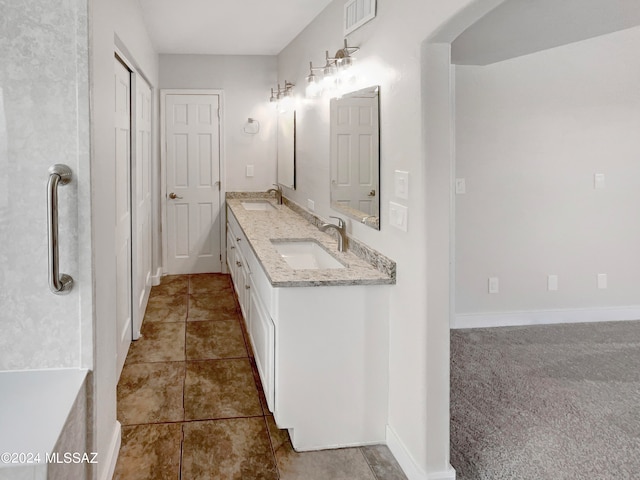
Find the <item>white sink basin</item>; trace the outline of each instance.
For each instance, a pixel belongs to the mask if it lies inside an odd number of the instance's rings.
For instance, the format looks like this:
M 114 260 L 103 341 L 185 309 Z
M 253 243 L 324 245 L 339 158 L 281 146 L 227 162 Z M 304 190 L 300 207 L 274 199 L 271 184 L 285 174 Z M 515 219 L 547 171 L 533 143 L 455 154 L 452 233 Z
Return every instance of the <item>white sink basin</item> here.
M 242 201 L 241 204 L 245 210 L 254 211 L 271 211 L 276 209 L 270 202 L 261 200 L 257 200 L 255 201 Z
M 305 269 L 339 269 L 346 267 L 336 259 L 329 253 L 318 243 L 312 240 L 272 241 L 273 245 L 289 266 L 296 270 Z

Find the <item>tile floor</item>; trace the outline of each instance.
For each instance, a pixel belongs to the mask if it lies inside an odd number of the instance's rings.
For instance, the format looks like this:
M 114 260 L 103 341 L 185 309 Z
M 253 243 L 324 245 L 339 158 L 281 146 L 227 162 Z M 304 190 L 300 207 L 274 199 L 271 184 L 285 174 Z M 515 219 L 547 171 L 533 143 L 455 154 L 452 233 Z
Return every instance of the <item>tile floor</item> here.
M 178 479 L 189 480 L 211 479 L 222 480 L 406 480 L 405 476 L 385 445 L 299 453 L 293 450 L 287 431 L 278 429 L 266 404 L 229 275 L 203 274 L 164 277 L 161 285 L 152 288 L 142 331 L 142 338 L 132 344 L 118 385 L 118 419 L 122 425 L 122 444 L 114 478 L 124 480 Z

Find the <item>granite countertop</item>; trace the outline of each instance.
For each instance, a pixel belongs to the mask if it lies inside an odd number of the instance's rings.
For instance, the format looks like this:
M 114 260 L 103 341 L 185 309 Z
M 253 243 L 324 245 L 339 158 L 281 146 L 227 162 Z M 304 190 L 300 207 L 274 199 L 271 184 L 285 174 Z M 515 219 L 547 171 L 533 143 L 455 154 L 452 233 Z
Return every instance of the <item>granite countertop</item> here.
M 335 286 L 344 285 L 370 285 L 395 284 L 395 278 L 377 269 L 371 264 L 349 251 L 341 252 L 337 251 L 337 241 L 333 236 L 323 232 L 285 205 L 277 205 L 274 200 L 262 199 L 270 202 L 275 207 L 274 211 L 258 211 L 246 210 L 240 203 L 248 199 L 236 198 L 227 198 L 227 205 L 233 213 L 247 238 L 249 244 L 266 273 L 273 287 Z M 289 266 L 276 250 L 271 240 L 313 240 L 321 244 L 331 255 L 342 263 L 347 268 L 339 269 L 295 270 Z

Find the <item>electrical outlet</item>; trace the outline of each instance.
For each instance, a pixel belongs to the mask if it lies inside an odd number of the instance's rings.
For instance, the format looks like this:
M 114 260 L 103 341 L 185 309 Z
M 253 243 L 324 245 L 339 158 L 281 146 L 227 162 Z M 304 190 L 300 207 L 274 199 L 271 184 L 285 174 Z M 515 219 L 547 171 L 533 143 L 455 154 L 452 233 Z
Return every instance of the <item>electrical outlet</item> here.
M 548 275 L 548 282 L 547 288 L 548 286 L 548 291 L 557 291 L 558 289 L 558 276 L 556 275 Z
M 246 177 L 254 177 L 254 165 L 247 165 L 246 168 Z
M 490 294 L 494 294 L 499 293 L 499 281 L 498 277 L 490 277 L 488 280 L 488 290 Z
M 601 189 L 605 188 L 605 175 L 602 173 L 598 173 L 594 174 L 594 188 L 597 189 Z
M 315 209 L 315 202 L 313 200 L 309 199 L 308 198 L 307 203 L 308 209 L 313 212 Z

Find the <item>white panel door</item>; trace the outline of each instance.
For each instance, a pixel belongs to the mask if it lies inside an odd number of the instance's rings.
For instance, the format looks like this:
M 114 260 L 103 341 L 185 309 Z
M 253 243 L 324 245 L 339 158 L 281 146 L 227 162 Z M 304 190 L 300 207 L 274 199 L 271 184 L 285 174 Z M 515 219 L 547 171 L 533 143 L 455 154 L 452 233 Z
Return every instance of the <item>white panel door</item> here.
M 332 129 L 331 148 L 331 158 L 337 163 L 332 166 L 332 191 L 333 201 L 347 207 L 370 214 L 376 214 L 378 175 L 378 115 L 369 98 L 342 98 L 337 108 L 330 109 L 333 117 L 330 122 L 337 127 Z
M 151 88 L 141 76 L 135 75 L 136 102 L 135 107 L 135 151 L 134 163 L 132 167 L 132 198 L 134 199 L 132 229 L 136 233 L 133 237 L 132 259 L 133 275 L 133 339 L 139 338 L 145 311 L 148 301 L 151 287 L 152 265 L 151 184 L 151 131 L 152 127 Z
M 219 96 L 214 94 L 167 94 L 165 100 L 166 178 L 166 202 L 167 258 L 165 273 L 176 274 L 222 272 L 221 250 L 220 179 L 220 149 Z
M 131 121 L 130 72 L 116 57 L 114 61 L 115 75 L 115 183 L 114 197 L 116 212 L 115 236 L 116 254 L 115 264 L 116 268 L 116 302 L 117 362 L 117 371 L 119 376 L 122 369 L 132 338 L 131 311 L 131 225 L 130 202 L 130 147 L 131 143 L 130 134 Z

